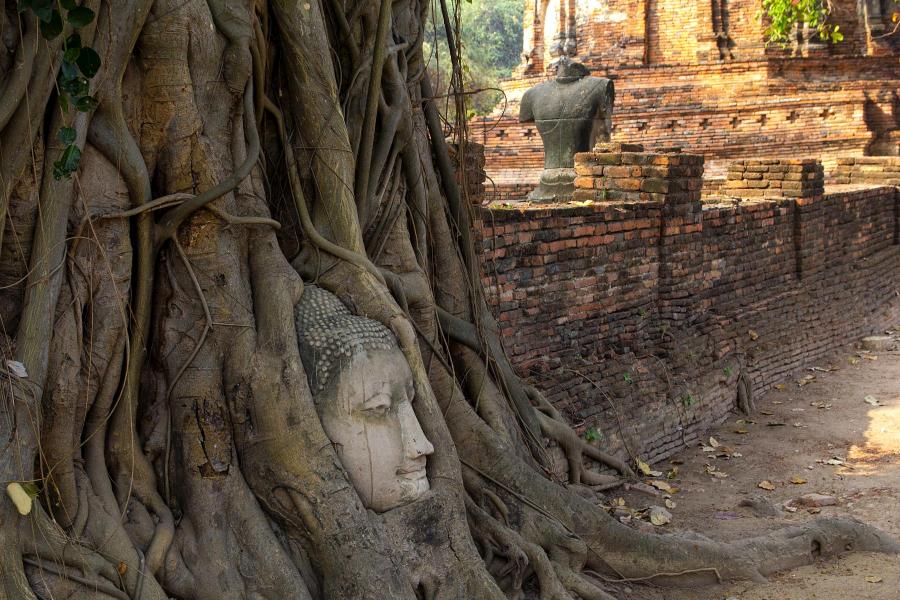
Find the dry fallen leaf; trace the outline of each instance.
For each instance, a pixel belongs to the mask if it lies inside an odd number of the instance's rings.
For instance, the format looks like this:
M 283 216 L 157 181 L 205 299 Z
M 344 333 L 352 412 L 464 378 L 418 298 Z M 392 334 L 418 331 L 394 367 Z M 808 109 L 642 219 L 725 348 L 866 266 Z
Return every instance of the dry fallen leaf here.
M 799 476 L 795 476 L 791 478 L 790 482 L 793 484 L 799 485 L 806 484 L 807 480 Z
M 674 509 L 676 506 L 676 502 L 670 499 L 665 499 L 665 504 L 666 508 L 670 509 Z
M 752 330 L 748 330 L 748 334 L 751 339 L 755 341 L 759 338 L 759 334 L 755 331 L 751 329 Z
M 718 470 L 715 466 L 709 465 L 705 465 L 705 471 L 707 474 L 717 478 L 723 479 L 728 477 L 728 474 Z
M 870 575 L 865 577 L 866 582 L 871 583 L 880 583 L 884 580 L 881 576 Z
M 851 365 L 855 365 L 859 363 L 860 361 L 861 360 L 857 357 L 853 356 L 848 358 L 848 360 Z
M 882 405 L 874 396 L 868 395 L 864 397 L 864 402 L 873 406 L 877 407 Z
M 120 561 L 117 566 L 117 570 L 120 576 L 124 576 L 127 572 L 128 568 L 127 564 L 123 561 Z
M 796 382 L 799 387 L 802 387 L 812 382 L 816 379 L 816 375 L 807 375 L 800 379 Z
M 710 437 L 709 440 L 709 445 L 713 447 L 714 448 L 718 447 L 720 444 L 714 437 Z
M 774 413 L 770 411 L 760 410 L 759 413 L 763 415 L 770 416 L 774 415 Z
M 671 494 L 677 493 L 679 489 L 670 485 L 666 482 L 658 480 L 648 480 L 647 483 L 652 486 L 664 492 Z
M 776 384 L 774 387 L 779 390 L 785 390 L 786 388 L 786 384 L 780 383 L 782 384 Z
M 647 476 L 656 477 L 661 476 L 663 472 L 652 470 L 649 464 L 638 458 L 636 461 L 638 467 L 643 474 Z
M 746 429 L 742 427 L 740 427 L 734 430 L 734 432 L 738 434 L 746 434 L 750 432 Z
M 672 516 L 666 509 L 656 506 L 650 507 L 650 521 L 653 525 L 660 526 L 670 523 Z
M 757 484 L 757 487 L 770 491 L 775 490 L 776 486 L 770 481 L 768 480 L 764 480 Z

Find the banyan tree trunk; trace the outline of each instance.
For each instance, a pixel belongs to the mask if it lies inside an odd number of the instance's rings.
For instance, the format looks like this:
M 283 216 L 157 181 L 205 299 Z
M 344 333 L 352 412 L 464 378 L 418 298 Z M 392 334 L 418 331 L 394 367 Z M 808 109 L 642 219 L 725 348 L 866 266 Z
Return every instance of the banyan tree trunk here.
M 508 361 L 481 290 L 468 204 L 456 185 L 437 101 L 445 91 L 431 90 L 422 39 L 433 17 L 445 22 L 453 42 L 454 9 L 441 1 L 436 16 L 427 1 L 263 0 L 6 0 L 0 18 L 0 323 L 5 364 L 0 371 L 0 476 L 7 491 L 0 502 L 0 598 L 195 599 L 590 599 L 615 597 L 618 580 L 679 584 L 761 576 L 846 547 L 897 552 L 898 545 L 880 532 L 853 521 L 825 520 L 729 545 L 694 536 L 649 536 L 619 524 L 590 499 L 592 487 L 616 480 L 595 470 L 602 464 L 628 478 L 630 467 L 580 440 L 539 392 L 518 378 Z M 312 282 L 336 295 L 352 312 L 380 322 L 392 332 L 414 378 L 416 417 L 435 450 L 426 463 L 431 492 L 409 504 L 380 513 L 366 508 L 321 423 L 299 349 L 293 309 Z M 570 464 L 566 482 L 548 470 L 547 446 L 562 448 Z M 451 46 L 459 86 L 459 48 Z M 71 87 L 81 71 L 88 89 Z M 95 70 L 87 61 L 93 50 L 101 61 Z

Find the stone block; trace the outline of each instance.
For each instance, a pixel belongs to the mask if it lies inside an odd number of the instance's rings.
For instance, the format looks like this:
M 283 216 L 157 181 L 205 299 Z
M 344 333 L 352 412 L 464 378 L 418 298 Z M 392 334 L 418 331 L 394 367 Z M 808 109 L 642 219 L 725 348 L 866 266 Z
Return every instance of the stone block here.
M 649 178 L 643 180 L 640 187 L 641 191 L 664 194 L 670 191 L 670 182 L 664 179 L 656 178 Z

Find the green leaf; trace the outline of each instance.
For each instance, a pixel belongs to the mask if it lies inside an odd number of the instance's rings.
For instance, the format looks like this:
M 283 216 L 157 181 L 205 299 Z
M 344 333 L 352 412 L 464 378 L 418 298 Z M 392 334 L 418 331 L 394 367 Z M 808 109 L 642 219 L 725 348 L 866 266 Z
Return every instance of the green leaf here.
M 68 145 L 73 143 L 76 139 L 76 130 L 71 127 L 62 127 L 59 131 L 57 136 L 58 140 L 64 144 Z
M 39 493 L 39 489 L 35 483 L 31 482 L 26 482 L 21 484 L 22 487 L 29 497 L 33 499 L 37 497 Z
M 60 76 L 61 85 L 66 85 L 64 83 L 79 77 L 79 72 L 74 61 L 67 60 L 66 58 L 61 65 L 59 78 Z
M 59 94 L 58 98 L 58 102 L 64 114 L 68 112 L 69 102 L 66 94 Z
M 93 110 L 97 107 L 98 103 L 96 99 L 91 96 L 83 96 L 76 101 L 75 106 L 76 110 L 83 112 L 89 112 Z
M 101 60 L 98 54 L 91 47 L 86 47 L 81 49 L 80 55 L 78 57 L 77 64 L 84 76 L 88 78 L 94 77 L 100 68 Z
M 18 12 L 24 12 L 28 9 L 33 7 L 34 0 L 19 0 L 18 5 Z
M 82 49 L 76 47 L 72 47 L 65 50 L 64 54 L 64 58 L 65 62 L 71 63 L 75 63 L 77 60 Z
M 602 434 L 598 431 L 596 427 L 592 426 L 593 427 L 588 428 L 585 434 L 585 440 L 589 442 L 597 441 L 602 439 Z
M 60 88 L 71 96 L 76 97 L 87 95 L 89 90 L 89 87 L 87 79 L 77 75 L 72 77 L 61 78 L 60 83 Z
M 70 24 L 76 28 L 81 28 L 91 23 L 94 19 L 95 15 L 93 11 L 86 7 L 82 6 L 73 9 L 69 11 L 67 17 Z
M 35 0 L 30 3 L 30 8 L 39 19 L 43 22 L 49 22 L 56 11 L 54 9 L 56 4 L 51 0 Z
M 65 40 L 65 46 L 68 50 L 68 48 L 82 48 L 82 42 L 79 34 L 77 32 L 72 34 Z
M 58 11 L 53 10 L 49 20 L 47 21 L 42 21 L 40 25 L 40 30 L 43 37 L 48 40 L 54 39 L 62 33 L 63 25 L 61 17 Z
M 80 163 L 81 155 L 80 149 L 74 145 L 68 145 L 59 159 L 53 163 L 53 177 L 58 181 L 63 179 L 67 179 L 76 172 Z
M 73 10 L 77 5 L 76 0 L 61 0 L 60 3 L 63 8 L 67 10 Z

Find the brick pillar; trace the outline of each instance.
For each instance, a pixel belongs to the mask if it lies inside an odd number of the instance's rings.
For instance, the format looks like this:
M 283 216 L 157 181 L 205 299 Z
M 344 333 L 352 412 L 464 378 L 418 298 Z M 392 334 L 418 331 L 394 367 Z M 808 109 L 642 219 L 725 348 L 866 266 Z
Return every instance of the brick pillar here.
M 704 158 L 700 155 L 673 154 L 665 157 L 669 161 L 666 166 L 668 186 L 662 210 L 660 244 L 659 297 L 659 312 L 661 321 L 671 321 L 671 326 L 681 328 L 697 324 L 705 318 L 707 311 L 701 299 L 704 286 L 704 255 L 701 194 Z
M 694 323 L 703 318 L 705 311 L 697 299 L 703 287 L 703 261 L 701 189 L 704 159 L 701 155 L 683 154 L 675 148 L 656 153 L 644 152 L 641 145 L 609 143 L 598 145 L 593 152 L 575 154 L 576 175 L 574 201 L 582 201 L 649 204 L 661 209 L 659 247 L 659 282 L 658 305 L 660 319 L 679 327 Z
M 842 184 L 861 184 L 895 186 L 894 203 L 894 245 L 900 244 L 900 156 L 880 156 L 878 157 L 855 157 L 839 158 L 834 175 L 835 183 Z
M 736 160 L 729 164 L 723 192 L 727 195 L 743 198 L 795 198 L 794 240 L 797 278 L 807 278 L 816 276 L 824 267 L 824 215 L 822 207 L 822 200 L 824 193 L 824 169 L 820 160 L 809 158 L 791 159 L 752 159 Z
M 697 35 L 696 54 L 697 61 L 701 63 L 708 62 L 715 62 L 722 60 L 717 35 L 721 21 L 721 16 L 714 14 L 714 4 L 718 0 L 702 0 L 696 4 L 696 20 L 698 31 Z M 716 14 L 721 10 L 721 4 L 715 7 Z
M 800 158 L 802 159 L 753 159 L 735 160 L 729 164 L 723 191 L 726 195 L 736 196 L 742 198 L 798 198 L 821 197 L 824 192 L 824 170 L 821 162 L 815 159 Z
M 451 160 L 455 169 L 457 183 L 460 187 L 460 191 L 465 195 L 472 204 L 479 205 L 483 204 L 485 199 L 485 190 L 484 183 L 486 179 L 485 164 L 485 149 L 483 144 L 467 141 L 465 145 L 465 162 L 464 169 L 460 169 L 459 158 L 459 144 L 448 142 L 447 146 Z
M 797 198 L 795 202 L 794 223 L 794 239 L 796 263 L 796 274 L 798 279 L 810 280 L 819 277 L 825 266 L 825 209 L 822 196 Z

